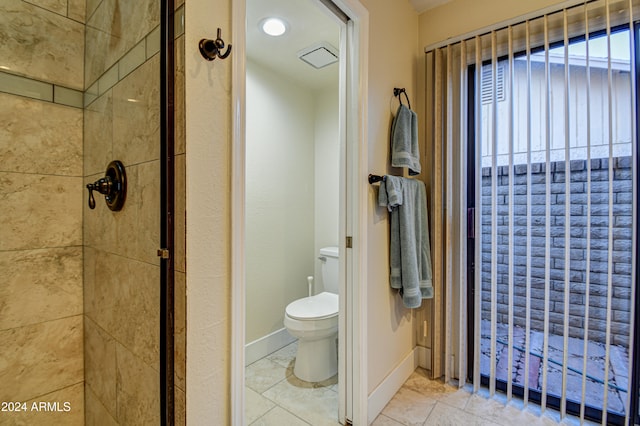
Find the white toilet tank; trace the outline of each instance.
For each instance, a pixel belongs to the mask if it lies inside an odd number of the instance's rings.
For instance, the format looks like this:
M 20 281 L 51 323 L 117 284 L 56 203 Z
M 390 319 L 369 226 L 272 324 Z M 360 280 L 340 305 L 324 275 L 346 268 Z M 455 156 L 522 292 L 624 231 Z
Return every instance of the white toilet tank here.
M 324 291 L 339 294 L 339 256 L 338 247 L 326 247 L 320 249 L 321 267 L 321 271 L 324 287 Z

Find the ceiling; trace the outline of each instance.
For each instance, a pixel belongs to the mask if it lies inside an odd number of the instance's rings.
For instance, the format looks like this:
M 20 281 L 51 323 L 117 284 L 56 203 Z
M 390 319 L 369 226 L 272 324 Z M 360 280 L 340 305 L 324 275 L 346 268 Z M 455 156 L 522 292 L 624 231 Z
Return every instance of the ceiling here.
M 327 42 L 339 50 L 340 25 L 335 16 L 315 0 L 247 0 L 247 26 L 246 43 L 247 55 L 249 59 L 294 81 L 299 85 L 315 90 L 337 85 L 339 66 L 335 63 L 321 69 L 316 69 L 298 59 L 297 52 L 319 42 Z M 264 34 L 259 27 L 260 22 L 267 17 L 282 17 L 288 24 L 288 31 L 282 36 L 274 37 Z M 418 13 L 422 12 L 453 0 L 408 0 Z
M 316 1 L 308 0 L 247 0 L 247 55 L 249 59 L 282 75 L 294 81 L 299 85 L 315 90 L 337 85 L 339 76 L 338 62 L 317 70 L 297 57 L 297 52 L 319 42 L 327 42 L 338 49 L 339 45 L 340 27 L 337 19 L 329 11 L 318 5 Z M 268 17 L 278 17 L 284 19 L 288 25 L 288 30 L 284 35 L 277 37 L 268 36 L 259 29 L 259 22 Z

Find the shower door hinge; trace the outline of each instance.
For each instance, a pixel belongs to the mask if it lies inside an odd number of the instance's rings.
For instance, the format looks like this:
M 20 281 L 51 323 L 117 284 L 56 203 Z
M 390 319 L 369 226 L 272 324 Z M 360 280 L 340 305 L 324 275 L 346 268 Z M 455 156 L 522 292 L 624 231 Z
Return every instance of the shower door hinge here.
M 157 252 L 157 256 L 163 259 L 169 259 L 169 250 L 167 249 L 158 249 Z
M 346 248 L 352 248 L 352 238 L 351 236 L 347 236 L 346 239 Z

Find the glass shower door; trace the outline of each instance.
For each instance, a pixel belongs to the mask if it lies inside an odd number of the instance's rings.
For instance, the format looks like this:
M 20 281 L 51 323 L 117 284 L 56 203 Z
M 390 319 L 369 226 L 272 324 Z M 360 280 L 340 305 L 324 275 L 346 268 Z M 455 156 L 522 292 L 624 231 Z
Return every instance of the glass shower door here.
M 161 266 L 157 251 L 160 246 L 160 173 L 161 169 L 160 68 L 160 0 L 148 0 L 130 2 L 105 0 L 101 2 L 87 2 L 86 43 L 85 52 L 84 179 L 86 184 L 92 183 L 104 176 L 106 165 L 113 160 L 120 160 L 125 166 L 127 178 L 126 202 L 120 211 L 111 211 L 99 197 L 93 210 L 84 202 L 84 281 L 85 403 L 87 424 L 101 423 L 106 419 L 115 424 L 160 424 L 160 313 L 161 299 L 160 284 Z

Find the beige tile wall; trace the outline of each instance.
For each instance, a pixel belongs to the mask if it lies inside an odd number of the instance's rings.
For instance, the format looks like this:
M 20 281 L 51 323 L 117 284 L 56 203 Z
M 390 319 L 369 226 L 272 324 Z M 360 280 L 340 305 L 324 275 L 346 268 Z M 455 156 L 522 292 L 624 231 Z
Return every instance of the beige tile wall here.
M 140 0 L 136 1 L 124 0 L 87 0 L 86 40 L 85 77 L 86 87 L 90 87 L 99 77 L 150 33 L 155 28 L 159 25 L 160 9 L 160 2 L 156 0 Z
M 84 39 L 84 31 L 82 6 L 73 6 L 82 2 L 71 1 L 73 7 L 69 10 L 67 0 L 43 0 L 27 2 L 20 0 L 3 0 L 0 4 L 0 26 L 3 41 L 0 45 L 0 65 L 8 68 L 11 72 L 74 89 L 82 90 L 84 86 L 83 71 Z
M 63 105 L 81 105 L 65 95 L 77 96 L 83 87 L 84 15 L 84 0 L 3 0 L 0 4 L 0 62 L 2 69 L 0 91 L 0 259 L 0 401 L 24 402 L 28 410 L 21 412 L 0 412 L 0 425 L 84 424 L 83 299 L 82 205 L 84 194 L 82 186 L 82 139 L 83 113 L 81 108 Z M 32 410 L 32 403 L 59 403 L 60 412 Z M 67 402 L 69 411 L 63 410 Z
M 81 0 L 5 0 L 0 3 L 0 36 L 7 42 L 0 44 L 0 196 L 3 212 L 0 219 L 0 274 L 4 278 L 0 293 L 0 399 L 5 400 L 70 402 L 71 412 L 0 414 L 0 424 L 158 424 L 159 409 L 159 291 L 159 264 L 156 252 L 159 241 L 159 113 L 158 1 L 88 0 Z M 177 68 L 176 177 L 177 196 L 176 233 L 176 424 L 185 424 L 185 290 L 184 221 L 184 42 L 182 37 L 176 41 Z M 87 209 L 85 184 L 103 176 L 106 165 L 116 157 L 126 163 L 130 189 L 123 212 L 110 212 L 98 197 L 96 210 Z M 86 83 L 94 89 L 85 94 L 84 115 L 79 91 L 84 90 L 85 13 L 88 24 Z M 102 59 L 94 53 L 104 48 Z

